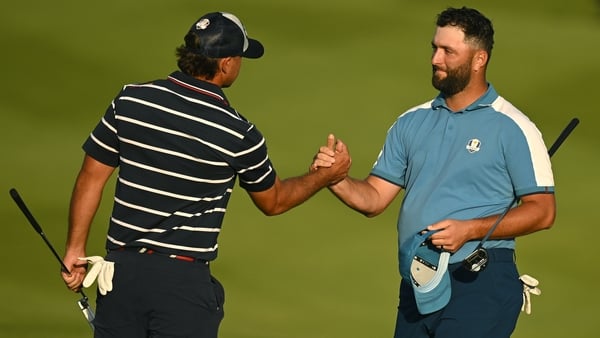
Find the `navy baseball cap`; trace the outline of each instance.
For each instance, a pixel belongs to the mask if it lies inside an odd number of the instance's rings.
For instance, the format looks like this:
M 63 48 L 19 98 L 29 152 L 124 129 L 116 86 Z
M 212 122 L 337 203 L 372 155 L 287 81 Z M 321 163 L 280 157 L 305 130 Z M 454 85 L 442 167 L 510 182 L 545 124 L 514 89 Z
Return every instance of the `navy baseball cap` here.
M 222 58 L 234 56 L 241 56 L 249 58 L 260 58 L 264 53 L 264 46 L 257 40 L 249 38 L 243 25 L 239 19 L 233 14 L 224 12 L 215 12 L 206 14 L 196 21 L 190 28 L 189 33 L 193 33 L 199 38 L 199 42 L 198 46 L 189 46 L 186 40 L 186 47 L 194 53 L 213 58 Z
M 400 264 L 401 268 L 402 277 L 408 279 L 412 285 L 417 306 L 419 313 L 424 314 L 428 314 L 439 310 L 446 306 L 450 299 L 451 293 L 451 287 L 449 274 L 447 269 L 450 256 L 449 252 L 440 250 L 433 246 L 428 239 L 436 231 L 428 231 L 426 232 L 417 234 L 405 244 Z

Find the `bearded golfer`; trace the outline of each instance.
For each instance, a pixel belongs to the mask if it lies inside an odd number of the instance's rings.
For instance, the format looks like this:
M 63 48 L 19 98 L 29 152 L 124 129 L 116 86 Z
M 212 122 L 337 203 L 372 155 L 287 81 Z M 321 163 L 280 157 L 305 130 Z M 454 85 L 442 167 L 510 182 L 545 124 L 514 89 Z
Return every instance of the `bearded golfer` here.
M 370 217 L 381 214 L 402 190 L 406 189 L 398 220 L 400 270 L 402 275 L 395 338 L 507 338 L 513 333 L 523 301 L 523 288 L 514 260 L 515 238 L 552 227 L 555 215 L 554 181 L 548 153 L 539 130 L 529 118 L 499 94 L 485 78 L 492 52 L 494 32 L 491 21 L 474 8 L 449 8 L 438 15 L 435 33 L 432 40 L 432 84 L 440 92 L 437 97 L 403 113 L 388 131 L 385 143 L 368 177 L 362 180 L 349 177 L 330 187 L 331 191 L 352 208 Z M 412 277 L 409 264 L 413 259 L 413 239 L 425 229 L 437 232 L 430 237 L 431 255 L 438 251 L 450 252 L 447 283 L 439 283 L 440 289 L 422 291 Z M 474 250 L 515 196 L 522 202 L 510 210 L 484 245 L 488 255 L 487 266 L 478 272 L 469 271 L 462 263 Z M 334 153 L 330 146 L 321 148 L 320 163 L 314 163 L 313 168 L 323 165 Z M 338 141 L 336 161 L 348 156 L 346 146 Z M 431 298 L 427 293 L 432 291 L 447 298 Z

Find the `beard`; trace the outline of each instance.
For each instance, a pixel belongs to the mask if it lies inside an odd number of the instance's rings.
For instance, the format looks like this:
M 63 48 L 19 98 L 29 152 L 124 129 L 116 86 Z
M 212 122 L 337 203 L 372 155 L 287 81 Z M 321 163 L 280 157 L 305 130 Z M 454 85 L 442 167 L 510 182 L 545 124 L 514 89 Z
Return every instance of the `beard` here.
M 436 74 L 436 70 L 441 69 L 433 65 L 432 86 L 438 90 L 447 97 L 452 96 L 460 92 L 469 84 L 470 78 L 471 63 L 469 62 L 456 68 L 448 69 L 446 71 L 447 75 L 445 78 L 441 78 Z

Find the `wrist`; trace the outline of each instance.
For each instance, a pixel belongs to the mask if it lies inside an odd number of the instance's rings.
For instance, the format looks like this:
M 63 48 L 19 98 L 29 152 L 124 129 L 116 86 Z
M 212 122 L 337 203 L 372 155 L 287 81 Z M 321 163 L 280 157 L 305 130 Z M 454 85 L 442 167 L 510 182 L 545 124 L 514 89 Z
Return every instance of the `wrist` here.
M 342 189 L 345 184 L 347 184 L 347 178 L 348 178 L 347 176 L 343 178 L 330 183 L 328 186 L 328 190 L 329 189 L 333 192 L 340 191 L 338 190 Z
M 86 253 L 85 248 L 73 248 L 67 247 L 65 250 L 65 257 L 84 257 L 86 256 L 85 251 Z

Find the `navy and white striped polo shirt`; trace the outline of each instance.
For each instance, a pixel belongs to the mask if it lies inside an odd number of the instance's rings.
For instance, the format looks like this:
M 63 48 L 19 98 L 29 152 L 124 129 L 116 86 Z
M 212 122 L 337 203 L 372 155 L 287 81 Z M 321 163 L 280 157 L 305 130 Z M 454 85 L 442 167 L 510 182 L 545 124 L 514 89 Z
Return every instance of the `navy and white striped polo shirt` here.
M 164 253 L 185 255 L 212 261 L 217 255 L 217 240 L 230 196 L 237 176 L 241 187 L 249 191 L 263 191 L 274 185 L 276 174 L 268 156 L 265 140 L 257 128 L 230 106 L 222 90 L 216 86 L 175 71 L 168 78 L 147 83 L 125 86 L 108 108 L 103 118 L 83 145 L 85 152 L 96 160 L 119 169 L 113 208 L 106 243 L 108 251 L 124 247 L 146 247 Z

